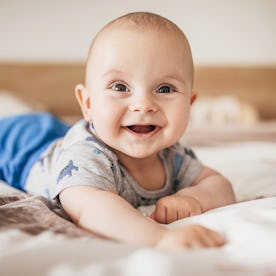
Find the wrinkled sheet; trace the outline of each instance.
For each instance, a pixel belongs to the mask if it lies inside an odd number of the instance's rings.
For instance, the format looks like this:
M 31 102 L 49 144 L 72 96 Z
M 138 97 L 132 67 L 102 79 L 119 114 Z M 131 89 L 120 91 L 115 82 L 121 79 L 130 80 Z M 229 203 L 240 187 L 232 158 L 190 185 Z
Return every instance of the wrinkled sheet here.
M 236 204 L 212 210 L 201 215 L 181 220 L 167 226 L 171 228 L 178 227 L 188 223 L 198 223 L 219 231 L 225 235 L 228 241 L 227 245 L 221 248 L 201 249 L 189 251 L 184 249 L 176 253 L 166 253 L 155 249 L 132 246 L 100 239 L 80 229 L 69 221 L 60 216 L 49 202 L 41 197 L 29 196 L 24 193 L 15 190 L 1 183 L 0 188 L 1 193 L 0 200 L 0 275 L 113 275 L 123 275 L 127 276 L 138 275 L 257 275 L 276 275 L 276 197 L 265 198 Z
M 224 175 L 231 181 L 236 197 L 237 201 L 246 201 L 261 198 L 276 196 L 276 142 L 261 142 L 251 141 L 249 142 L 243 142 L 231 143 L 214 147 L 194 147 L 196 153 L 199 159 L 205 164 L 215 169 Z

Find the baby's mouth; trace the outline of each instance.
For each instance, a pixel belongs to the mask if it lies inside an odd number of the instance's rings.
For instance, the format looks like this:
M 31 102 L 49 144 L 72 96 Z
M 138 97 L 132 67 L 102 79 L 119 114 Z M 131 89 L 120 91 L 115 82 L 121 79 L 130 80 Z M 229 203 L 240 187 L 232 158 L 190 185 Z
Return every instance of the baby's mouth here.
M 147 134 L 152 132 L 156 130 L 157 126 L 153 125 L 130 125 L 132 126 L 127 126 L 127 128 L 133 132 L 140 134 Z

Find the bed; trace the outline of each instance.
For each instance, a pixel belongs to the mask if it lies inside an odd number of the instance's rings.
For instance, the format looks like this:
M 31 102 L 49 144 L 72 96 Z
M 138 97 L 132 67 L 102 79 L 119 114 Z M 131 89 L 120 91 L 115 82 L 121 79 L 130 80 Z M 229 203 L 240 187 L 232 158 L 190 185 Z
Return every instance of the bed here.
M 220 68 L 198 68 L 197 71 L 203 81 L 195 83 L 201 97 L 218 96 L 218 92 L 234 95 L 243 105 L 239 105 L 239 115 L 229 122 L 229 116 L 222 116 L 223 121 L 203 123 L 197 120 L 190 124 L 188 131 L 180 141 L 193 147 L 197 155 L 203 162 L 220 171 L 231 180 L 238 203 L 209 211 L 201 215 L 178 221 L 166 226 L 171 228 L 190 223 L 198 223 L 223 233 L 228 241 L 224 247 L 167 253 L 154 249 L 127 245 L 101 239 L 75 226 L 50 202 L 42 197 L 30 195 L 10 187 L 5 182 L 0 182 L 0 275 L 123 275 L 127 276 L 144 275 L 276 275 L 276 149 L 275 68 Z M 3 115 L 13 109 L 19 112 L 30 112 L 40 110 L 48 110 L 70 122 L 74 122 L 80 117 L 80 113 L 72 98 L 73 82 L 82 81 L 83 65 L 53 65 L 1 64 L 0 69 L 0 87 L 5 93 L 0 94 L 0 109 Z M 248 106 L 256 108 L 256 116 L 244 117 L 240 111 L 244 109 L 244 103 Z M 235 76 L 238 80 L 232 92 L 227 88 Z M 145 215 L 149 214 L 152 206 L 138 209 Z M 58 92 L 62 95 L 57 101 L 53 101 Z M 258 99 L 261 86 L 263 101 Z M 217 75 L 224 70 L 223 80 Z M 212 78 L 218 78 L 215 88 Z M 196 111 L 201 112 L 202 107 L 198 106 Z

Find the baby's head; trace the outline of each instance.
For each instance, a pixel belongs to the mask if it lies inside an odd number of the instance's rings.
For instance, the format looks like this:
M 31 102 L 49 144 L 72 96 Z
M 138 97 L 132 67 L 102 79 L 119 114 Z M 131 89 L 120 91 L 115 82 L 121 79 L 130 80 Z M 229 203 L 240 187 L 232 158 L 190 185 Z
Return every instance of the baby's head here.
M 143 12 L 138 12 L 125 15 L 112 21 L 102 28 L 92 42 L 87 60 L 85 85 L 76 85 L 76 96 L 81 107 L 85 119 L 92 122 L 98 136 L 119 155 L 126 155 L 132 157 L 141 158 L 149 156 L 175 143 L 185 131 L 187 124 L 190 106 L 195 96 L 192 91 L 193 79 L 193 64 L 190 46 L 184 33 L 173 23 L 167 19 L 155 14 Z
M 188 40 L 182 30 L 175 24 L 169 20 L 159 15 L 151 13 L 145 12 L 136 12 L 134 13 L 127 14 L 115 19 L 104 26 L 98 33 L 94 38 L 90 46 L 87 60 L 86 75 L 86 80 L 89 80 L 89 71 L 93 58 L 93 51 L 98 40 L 100 40 L 101 36 L 108 35 L 112 32 L 122 29 L 132 32 L 136 31 L 137 32 L 153 34 L 154 33 L 158 35 L 162 33 L 166 35 L 171 36 L 175 39 L 177 38 L 182 45 L 185 53 L 185 64 L 187 67 L 187 71 L 188 77 L 193 83 L 193 63 L 191 51 Z M 143 51 L 147 49 L 141 49 L 141 55 Z M 158 43 L 162 43 L 161 39 Z M 153 46 L 158 47 L 158 44 Z

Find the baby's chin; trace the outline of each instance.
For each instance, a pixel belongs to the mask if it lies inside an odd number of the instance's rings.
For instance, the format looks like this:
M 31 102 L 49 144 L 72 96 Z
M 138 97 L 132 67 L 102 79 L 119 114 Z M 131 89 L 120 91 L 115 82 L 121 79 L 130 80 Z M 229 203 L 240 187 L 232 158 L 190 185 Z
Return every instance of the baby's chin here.
M 143 149 L 142 147 L 137 147 L 136 145 L 134 149 L 133 147 L 129 150 L 126 148 L 119 150 L 114 150 L 119 159 L 120 160 L 137 159 L 146 159 L 151 158 L 158 155 L 158 154 L 160 150 L 153 150 L 149 151 L 148 149 Z
M 129 147 L 125 146 L 124 148 L 115 150 L 114 151 L 120 160 L 127 160 L 131 159 L 132 160 L 137 159 L 138 162 L 138 160 L 149 159 L 157 157 L 160 152 L 161 151 L 166 148 L 167 148 L 172 145 L 170 144 L 165 146 L 155 145 L 139 145 L 135 144 L 137 145 L 130 145 Z

